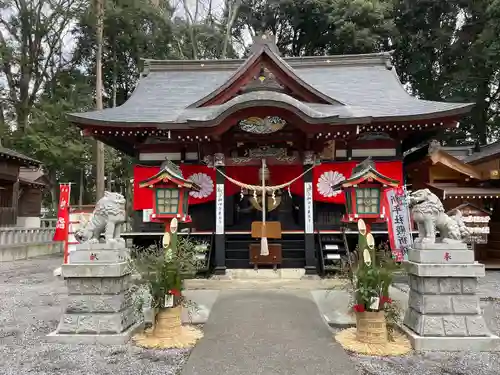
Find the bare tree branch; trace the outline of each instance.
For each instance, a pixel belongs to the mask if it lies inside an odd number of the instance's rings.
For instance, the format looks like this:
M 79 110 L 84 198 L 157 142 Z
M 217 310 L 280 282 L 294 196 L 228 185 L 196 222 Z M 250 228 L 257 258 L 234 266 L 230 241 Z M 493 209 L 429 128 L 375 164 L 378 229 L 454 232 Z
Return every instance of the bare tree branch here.
M 226 31 L 223 43 L 223 47 L 221 55 L 221 58 L 227 58 L 227 51 L 230 39 L 231 39 L 231 34 L 232 28 L 236 19 L 238 15 L 239 9 L 241 5 L 241 0 L 228 0 L 226 3 L 228 7 L 228 17 L 226 27 Z
M 187 22 L 188 30 L 191 42 L 193 54 L 193 59 L 197 60 L 198 58 L 198 51 L 195 32 L 196 20 L 193 16 L 189 8 L 188 0 L 183 0 L 183 5 L 187 18 Z M 196 0 L 196 4 L 198 5 L 198 0 Z
M 9 104 L 13 107 L 16 117 L 18 131 L 23 131 L 28 125 L 28 118 L 32 108 L 46 83 L 51 81 L 52 77 L 66 64 L 63 57 L 64 43 L 64 37 L 79 13 L 89 5 L 83 0 L 4 0 L 2 4 L 5 11 L 10 16 L 0 18 L 0 47 L 2 51 L 2 60 L 0 64 L 0 78 L 5 76 L 9 97 Z

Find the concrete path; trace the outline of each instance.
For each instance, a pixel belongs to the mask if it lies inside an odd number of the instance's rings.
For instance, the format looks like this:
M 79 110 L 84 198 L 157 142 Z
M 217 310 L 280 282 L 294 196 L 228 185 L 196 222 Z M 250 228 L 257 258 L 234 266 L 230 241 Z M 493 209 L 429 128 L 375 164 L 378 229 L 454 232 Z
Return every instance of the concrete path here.
M 304 374 L 325 375 L 329 374 L 344 375 L 359 375 L 358 370 L 339 344 L 334 341 L 333 336 L 321 318 L 317 307 L 308 291 L 248 291 L 226 290 L 221 292 L 213 307 L 204 329 L 205 336 L 195 347 L 180 375 L 277 375 L 281 374 L 292 375 Z

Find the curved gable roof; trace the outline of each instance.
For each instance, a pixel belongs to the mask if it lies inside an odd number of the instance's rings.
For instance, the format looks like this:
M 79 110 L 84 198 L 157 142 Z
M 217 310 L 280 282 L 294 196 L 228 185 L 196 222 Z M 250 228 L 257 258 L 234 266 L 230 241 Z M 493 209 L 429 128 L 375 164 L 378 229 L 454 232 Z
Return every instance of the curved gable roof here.
M 213 99 L 227 90 L 243 77 L 250 67 L 266 56 L 283 72 L 301 87 L 326 103 L 333 104 L 343 104 L 334 98 L 330 97 L 324 93 L 308 84 L 307 82 L 296 75 L 291 66 L 287 64 L 285 60 L 281 59 L 266 43 L 254 51 L 252 55 L 243 63 L 225 83 L 212 92 L 196 102 L 189 106 L 190 108 L 195 107 L 195 108 L 204 106 Z
M 473 104 L 439 102 L 420 100 L 410 95 L 402 85 L 390 63 L 390 53 L 382 53 L 359 55 L 281 58 L 267 43 L 256 47 L 252 55 L 246 60 L 226 60 L 168 61 L 146 60 L 145 71 L 131 97 L 121 106 L 93 112 L 68 114 L 69 119 L 78 124 L 114 126 L 140 126 L 145 125 L 175 129 L 188 128 L 189 117 L 203 107 L 203 117 L 211 121 L 224 110 L 216 105 L 206 105 L 215 97 L 230 87 L 262 56 L 266 56 L 283 72 L 301 87 L 324 101 L 324 103 L 303 103 L 314 111 L 323 113 L 326 123 L 333 112 L 339 112 L 339 105 L 344 107 L 343 112 L 351 122 L 402 121 L 436 119 L 461 115 L 469 111 Z M 253 105 L 260 105 L 257 97 Z M 294 103 L 290 96 L 290 103 Z

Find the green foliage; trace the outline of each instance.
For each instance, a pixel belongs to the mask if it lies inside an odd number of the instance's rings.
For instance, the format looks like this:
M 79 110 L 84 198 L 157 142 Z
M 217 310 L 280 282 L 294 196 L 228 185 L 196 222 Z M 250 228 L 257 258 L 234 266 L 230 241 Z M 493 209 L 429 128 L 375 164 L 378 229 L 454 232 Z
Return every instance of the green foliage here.
M 199 243 L 189 238 L 179 236 L 177 239 L 177 249 L 175 253 L 171 254 L 166 254 L 165 249 L 155 246 L 145 249 L 135 249 L 130 264 L 132 271 L 141 276 L 136 282 L 141 285 L 147 285 L 152 297 L 152 307 L 157 308 L 163 307 L 165 296 L 170 291 L 181 291 L 183 287 L 183 279 L 193 277 L 201 264 L 196 255 L 200 253 Z M 177 303 L 185 302 L 181 296 Z
M 359 234 L 360 240 L 358 245 L 360 260 L 355 271 L 355 303 L 364 307 L 365 311 L 378 311 L 387 307 L 387 304 L 373 308 L 371 306 L 375 299 L 380 299 L 384 297 L 389 298 L 389 288 L 392 283 L 394 274 L 400 267 L 382 246 L 377 250 L 369 248 L 366 239 L 367 235 Z
M 104 17 L 103 75 L 105 108 L 123 104 L 130 96 L 137 84 L 142 67 L 141 58 L 166 59 L 212 59 L 221 57 L 227 26 L 230 32 L 227 57 L 236 57 L 248 43 L 248 34 L 271 30 L 277 37 L 277 45 L 284 56 L 296 56 L 376 52 L 395 49 L 394 62 L 398 73 L 409 89 L 422 99 L 476 103 L 470 115 L 464 118 L 460 128 L 442 135 L 442 139 L 451 145 L 477 141 L 483 144 L 499 138 L 500 120 L 497 109 L 500 103 L 500 0 L 242 0 L 241 7 L 229 9 L 228 5 L 238 1 L 225 2 L 223 12 L 218 16 L 213 8 L 197 11 L 204 7 L 200 2 L 185 2 L 194 5 L 191 10 L 182 9 L 184 1 L 176 2 L 160 1 L 158 6 L 148 0 L 106 0 Z M 41 160 L 49 173 L 51 193 L 47 201 L 56 204 L 58 182 L 83 182 L 82 195 L 83 203 L 93 203 L 95 192 L 94 141 L 81 136 L 79 130 L 68 123 L 65 117 L 67 112 L 84 111 L 94 108 L 96 36 L 93 3 L 76 0 L 0 0 L 0 11 L 4 17 L 0 19 L 0 131 L 3 144 Z M 105 148 L 107 189 L 129 192 L 132 160 L 113 149 Z M 79 189 L 73 189 L 72 202 L 78 201 Z M 237 9 L 235 23 L 231 26 L 233 9 Z M 66 35 L 71 29 L 74 44 Z
M 7 114 L 16 121 L 16 130 L 22 133 L 29 126 L 28 121 L 31 111 L 46 83 L 52 79 L 59 70 L 68 68 L 68 60 L 66 52 L 64 39 L 69 30 L 72 21 L 83 11 L 85 2 L 80 0 L 0 0 L 0 82 L 5 83 L 5 89 L 3 93 L 0 86 L 0 108 L 3 118 Z
M 363 262 L 360 262 L 356 271 L 356 302 L 365 306 L 365 309 L 371 311 L 370 305 L 373 298 L 388 297 L 389 295 L 389 288 L 392 283 L 394 272 L 398 268 L 392 258 L 385 259 L 378 257 L 372 258 L 372 262 L 369 266 Z M 374 311 L 378 311 L 378 309 L 373 309 Z
M 241 36 L 247 26 L 253 34 L 270 30 L 276 35 L 278 46 L 283 54 L 289 56 L 359 53 L 373 52 L 387 49 L 394 27 L 391 17 L 391 2 L 380 0 L 287 0 L 283 1 L 245 0 L 242 5 L 240 14 L 235 25 L 235 32 Z
M 396 325 L 400 317 L 400 308 L 389 296 L 389 289 L 393 282 L 394 274 L 400 270 L 400 265 L 396 263 L 387 244 L 382 244 L 377 248 L 370 249 L 367 244 L 367 238 L 368 234 L 362 235 L 360 232 L 359 237 L 358 249 L 360 260 L 355 271 L 354 282 L 354 309 L 357 311 L 379 311 L 383 310 L 386 318 L 389 337 L 392 340 Z M 371 306 L 377 301 L 379 301 L 378 306 Z
M 103 42 L 103 75 L 105 107 L 112 107 L 116 96 L 116 105 L 123 104 L 135 88 L 142 67 L 141 58 L 161 59 L 175 57 L 172 53 L 172 24 L 167 16 L 168 10 L 156 9 L 149 0 L 107 0 L 105 4 Z M 73 32 L 77 42 L 74 61 L 85 69 L 87 75 L 95 79 L 95 57 L 97 49 L 95 23 L 95 16 L 92 6 L 88 6 L 87 12 L 83 14 Z
M 90 139 L 82 137 L 79 129 L 69 123 L 66 117 L 67 112 L 90 110 L 92 103 L 90 82 L 79 71 L 60 71 L 51 81 L 47 83 L 44 92 L 31 110 L 30 126 L 26 129 L 24 133 L 16 132 L 12 135 L 11 145 L 18 151 L 42 161 L 51 185 L 51 190 L 55 197 L 58 187 L 58 181 L 68 181 L 77 182 L 80 178 L 80 170 L 86 170 L 85 177 L 90 178 L 89 164 L 92 160 L 92 144 Z M 73 194 L 79 193 L 75 188 Z
M 476 104 L 471 113 L 462 120 L 460 128 L 444 134 L 442 139 L 450 144 L 477 142 L 484 144 L 490 139 L 497 138 L 499 121 L 497 109 L 500 97 L 499 85 L 500 53 L 497 37 L 500 23 L 500 2 L 496 0 L 453 1 L 445 0 L 419 0 L 413 1 L 395 0 L 394 18 L 398 33 L 394 40 L 396 49 L 395 64 L 403 82 L 409 84 L 413 92 L 421 98 L 429 100 L 443 100 L 459 102 L 471 102 Z

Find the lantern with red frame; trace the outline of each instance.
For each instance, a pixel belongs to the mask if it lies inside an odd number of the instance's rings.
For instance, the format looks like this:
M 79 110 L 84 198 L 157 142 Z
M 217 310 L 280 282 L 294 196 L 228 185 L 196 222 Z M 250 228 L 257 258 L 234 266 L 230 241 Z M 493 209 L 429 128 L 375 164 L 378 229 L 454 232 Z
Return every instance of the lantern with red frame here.
M 192 190 L 199 191 L 200 187 L 195 183 L 184 178 L 179 166 L 168 160 L 162 163 L 159 173 L 139 183 L 140 188 L 146 187 L 154 189 L 154 198 L 153 213 L 151 217 L 154 221 L 170 222 L 171 219 L 176 218 L 181 222 L 188 223 L 192 221 L 188 213 L 188 204 L 189 192 Z
M 390 178 L 383 175 L 376 170 L 372 160 L 368 158 L 353 169 L 351 177 L 339 183 L 336 187 L 341 188 L 345 195 L 346 201 L 346 213 L 342 220 L 345 222 L 357 222 L 360 218 L 369 223 L 385 221 L 383 209 L 383 195 L 386 189 L 397 187 L 399 185 L 399 181 Z

